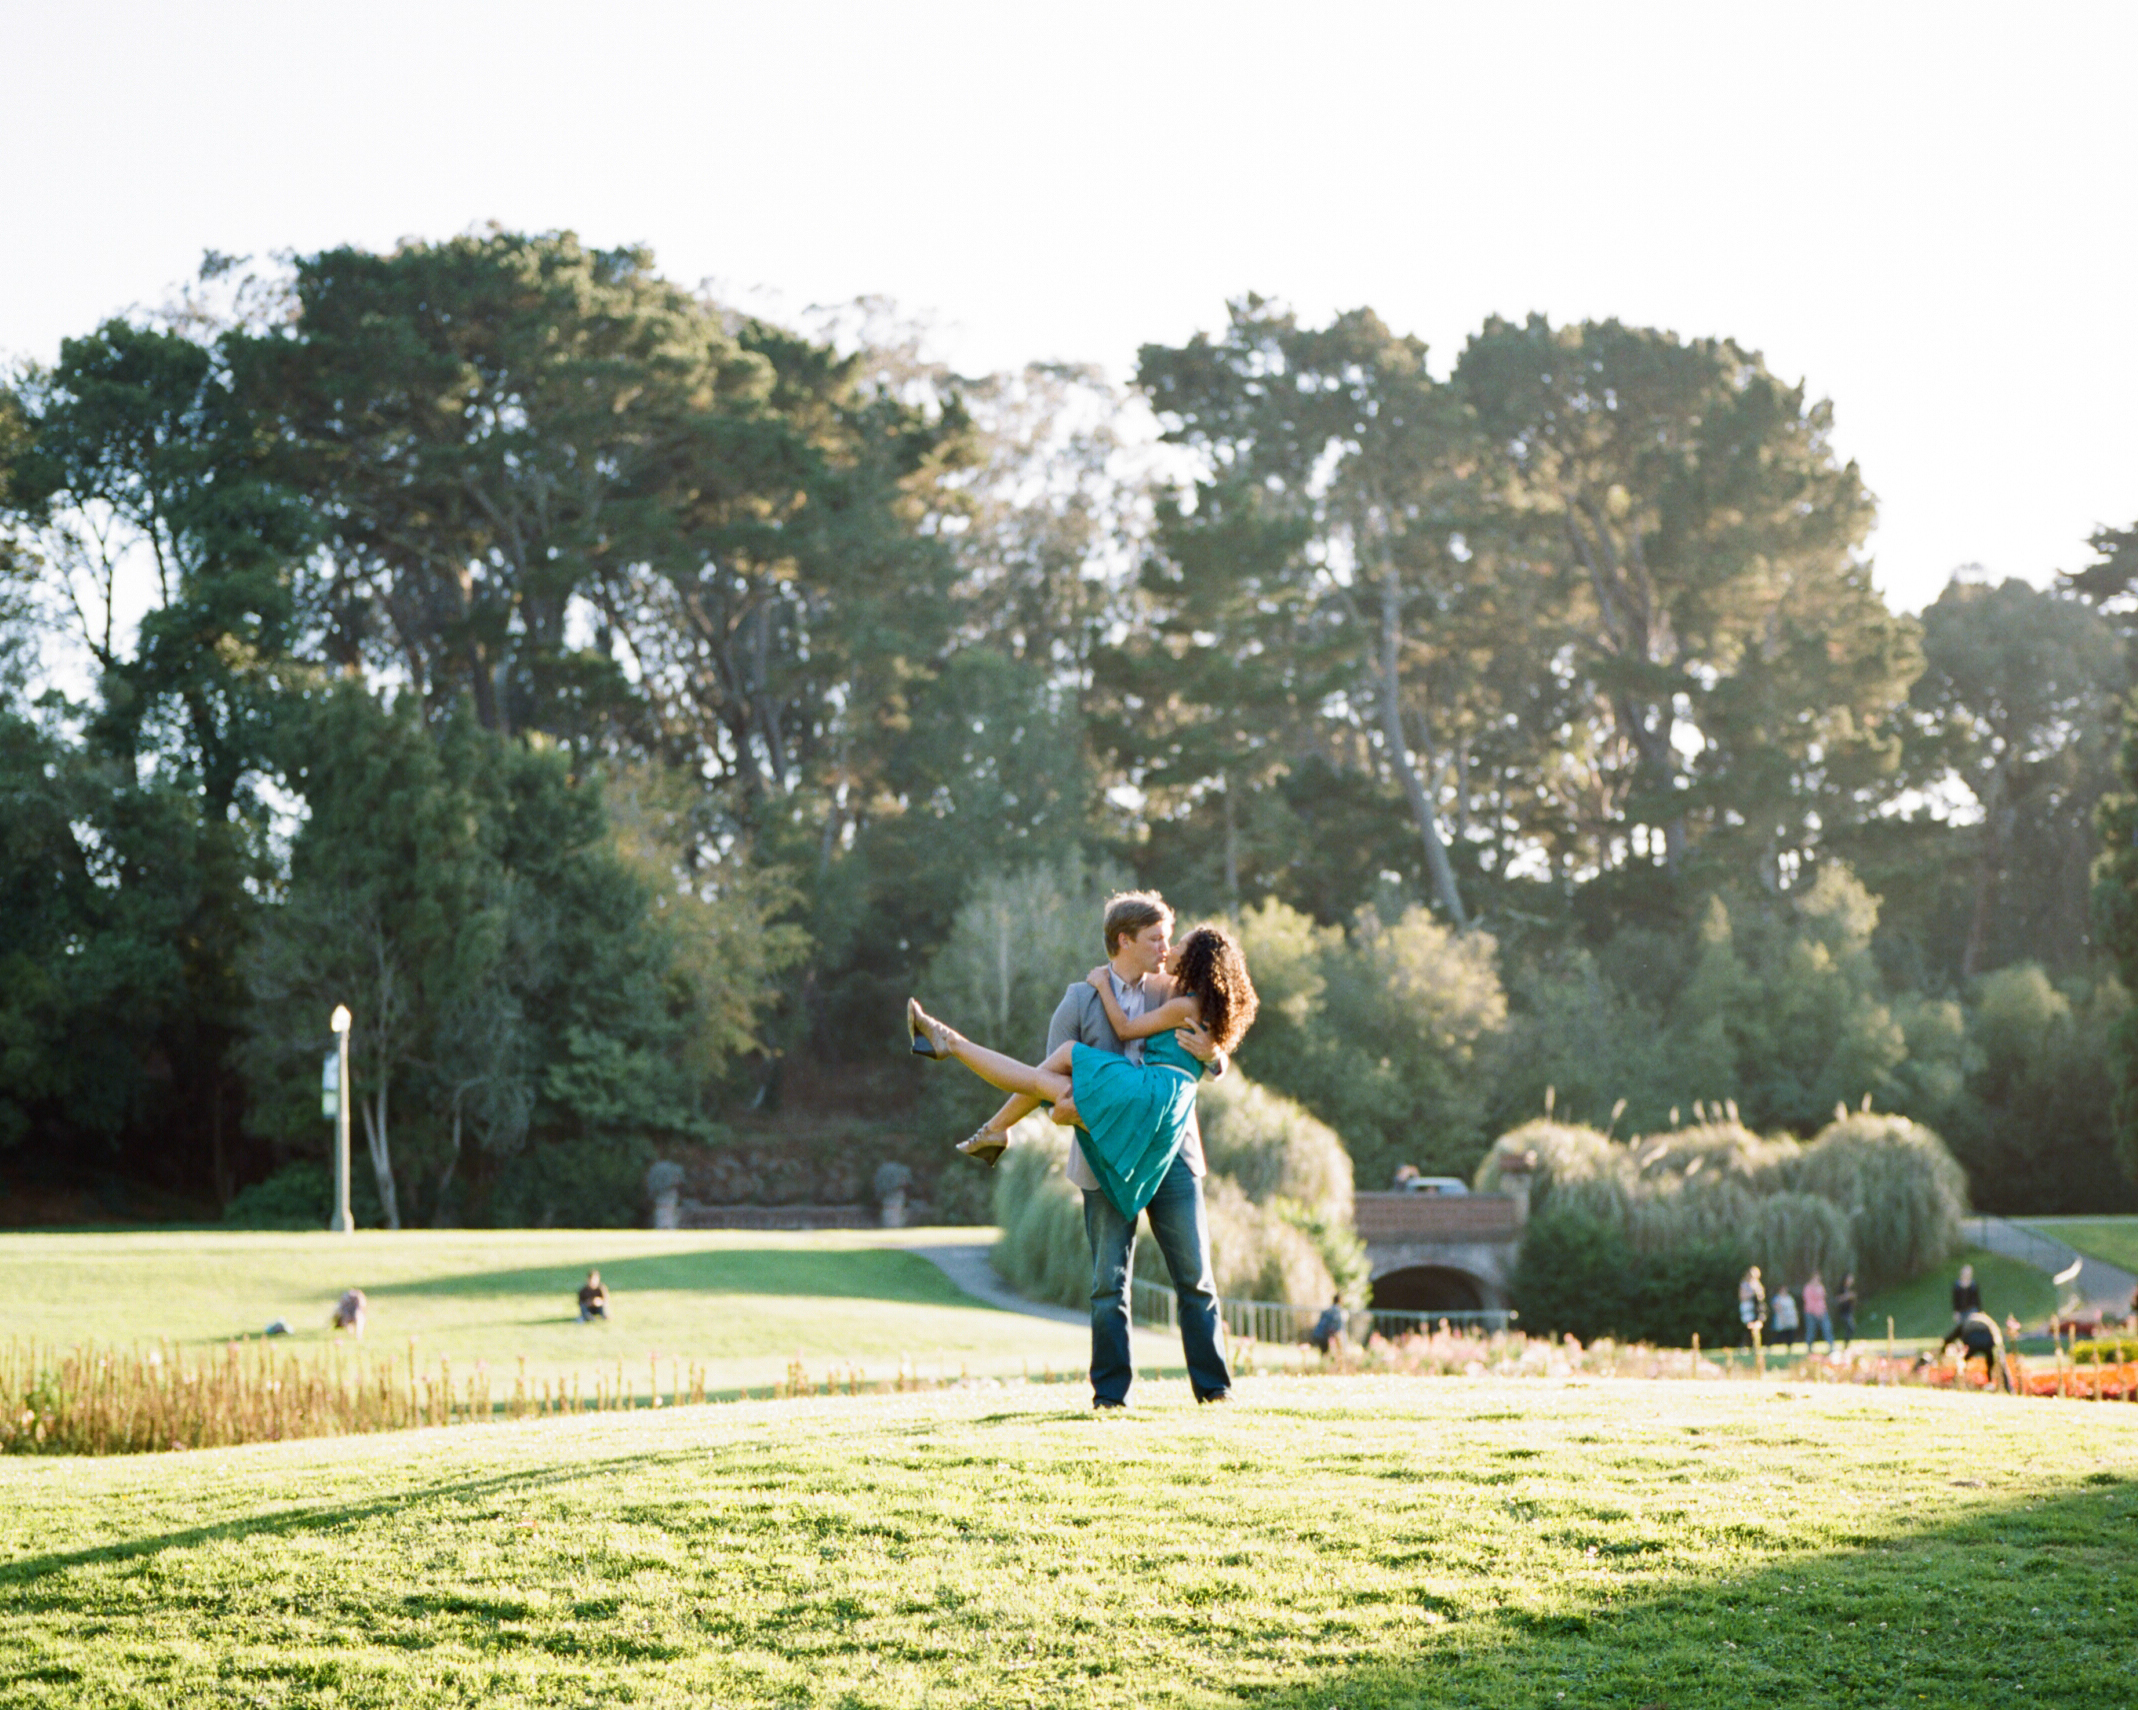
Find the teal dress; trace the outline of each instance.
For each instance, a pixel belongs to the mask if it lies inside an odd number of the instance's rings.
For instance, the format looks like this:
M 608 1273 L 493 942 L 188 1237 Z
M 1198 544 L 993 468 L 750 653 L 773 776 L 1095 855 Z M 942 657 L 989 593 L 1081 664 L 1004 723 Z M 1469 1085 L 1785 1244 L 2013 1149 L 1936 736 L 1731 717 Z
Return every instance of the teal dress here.
M 1072 1052 L 1073 1097 L 1085 1131 L 1077 1137 L 1085 1157 L 1107 1197 L 1131 1225 L 1149 1203 L 1184 1142 L 1204 1065 L 1188 1053 L 1169 1030 L 1143 1041 L 1143 1063 L 1078 1042 Z

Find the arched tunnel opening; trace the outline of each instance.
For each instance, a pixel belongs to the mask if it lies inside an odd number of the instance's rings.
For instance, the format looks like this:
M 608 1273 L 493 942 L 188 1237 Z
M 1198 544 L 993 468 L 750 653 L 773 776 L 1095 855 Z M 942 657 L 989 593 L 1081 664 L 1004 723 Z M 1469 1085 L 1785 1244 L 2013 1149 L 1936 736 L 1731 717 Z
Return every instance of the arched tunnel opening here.
M 1478 1280 L 1466 1272 L 1448 1267 L 1426 1265 L 1397 1269 L 1371 1280 L 1371 1306 L 1378 1310 L 1430 1313 L 1479 1311 L 1485 1305 Z

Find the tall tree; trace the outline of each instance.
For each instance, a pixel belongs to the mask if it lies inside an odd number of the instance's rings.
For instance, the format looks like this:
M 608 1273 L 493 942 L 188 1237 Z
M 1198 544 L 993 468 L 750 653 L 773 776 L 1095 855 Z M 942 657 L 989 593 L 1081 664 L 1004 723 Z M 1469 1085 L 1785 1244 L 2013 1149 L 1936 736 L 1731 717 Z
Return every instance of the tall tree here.
M 1771 376 L 1757 356 L 1726 340 L 1692 340 L 1611 322 L 1555 327 L 1535 316 L 1520 324 L 1494 319 L 1467 344 L 1454 373 L 1512 481 L 1505 517 L 1512 549 L 1550 570 L 1563 631 L 1575 642 L 1568 664 L 1606 711 L 1628 763 L 1606 762 L 1606 789 L 1629 822 L 1658 831 L 1663 865 L 1680 870 L 1696 834 L 1743 847 L 1744 860 L 1773 883 L 1831 826 L 1863 812 L 1899 759 L 1889 717 L 1918 667 L 1910 626 L 1884 607 L 1860 551 L 1873 510 L 1856 470 L 1832 450 L 1830 409 Z M 1608 867 L 1619 858 L 1608 844 L 1593 857 Z
M 2111 778 L 2113 710 L 2129 683 L 2123 648 L 2110 626 L 2080 602 L 2011 579 L 1996 585 L 1956 577 L 1922 615 L 1925 670 L 1910 692 L 1910 772 L 1920 786 L 1933 790 L 1950 779 L 1968 790 L 1976 810 L 1971 898 L 1959 974 L 1968 980 L 1990 965 L 1997 915 L 2006 908 L 2049 917 L 2063 927 L 2026 935 L 2038 945 L 2048 935 L 2064 940 L 2059 961 L 2068 966 L 2084 957 L 2086 874 L 2093 850 L 2092 811 Z M 2010 894 L 2006 883 L 2021 850 L 2029 862 L 2024 881 Z
M 1216 646 L 1230 698 L 1238 699 L 1247 662 L 1257 678 L 1343 664 L 1332 684 L 1348 718 L 1354 750 L 1381 766 L 1408 806 L 1433 899 L 1458 927 L 1468 920 L 1441 823 L 1442 740 L 1460 672 L 1441 617 L 1460 597 L 1480 505 L 1480 442 L 1460 398 L 1431 380 L 1421 341 L 1393 334 L 1369 310 L 1350 311 L 1323 329 L 1301 328 L 1292 314 L 1259 298 L 1234 303 L 1223 338 L 1198 337 L 1182 348 L 1144 347 L 1137 376 L 1166 426 L 1166 439 L 1195 451 L 1204 466 L 1191 505 L 1170 511 L 1162 537 L 1171 553 L 1177 636 L 1187 647 Z M 1273 648 L 1269 631 L 1288 630 Z
M 119 799 L 144 804 L 152 794 L 185 822 L 183 883 L 164 898 L 187 922 L 176 938 L 184 996 L 163 1011 L 151 1049 L 168 1084 L 162 1148 L 194 1163 L 195 1180 L 228 1198 L 243 1091 L 223 1064 L 245 1002 L 239 969 L 261 873 L 267 814 L 254 786 L 270 766 L 275 707 L 291 673 L 298 568 L 311 540 L 311 518 L 273 469 L 272 434 L 237 380 L 237 338 L 208 341 L 113 320 L 87 338 L 65 341 L 53 368 L 29 370 L 14 391 L 17 446 L 1 497 L 13 521 L 17 552 L 39 565 L 47 596 L 97 667 L 99 698 L 86 723 L 90 747 L 111 762 Z M 164 871 L 170 849 L 138 852 L 150 871 Z M 122 614 L 130 603 L 147 607 L 131 634 Z

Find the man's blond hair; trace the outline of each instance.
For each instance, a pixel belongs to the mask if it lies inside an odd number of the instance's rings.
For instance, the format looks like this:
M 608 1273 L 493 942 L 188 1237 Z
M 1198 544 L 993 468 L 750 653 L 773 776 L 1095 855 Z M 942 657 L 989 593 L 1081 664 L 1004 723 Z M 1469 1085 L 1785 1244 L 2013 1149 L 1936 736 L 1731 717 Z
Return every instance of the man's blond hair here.
M 1157 892 L 1132 891 L 1119 893 L 1108 899 L 1103 915 L 1103 936 L 1106 953 L 1109 959 L 1117 953 L 1119 941 L 1124 937 L 1134 937 L 1153 924 L 1173 921 L 1173 913 Z

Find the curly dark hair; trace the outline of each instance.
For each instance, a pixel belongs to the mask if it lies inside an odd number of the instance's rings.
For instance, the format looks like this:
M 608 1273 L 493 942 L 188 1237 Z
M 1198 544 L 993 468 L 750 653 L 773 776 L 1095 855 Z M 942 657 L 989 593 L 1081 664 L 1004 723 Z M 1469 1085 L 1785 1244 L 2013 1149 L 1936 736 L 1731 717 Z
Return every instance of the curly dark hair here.
M 1238 943 L 1221 927 L 1205 925 L 1192 930 L 1173 953 L 1172 968 L 1178 993 L 1193 993 L 1200 1001 L 1203 1022 L 1221 1050 L 1231 1052 L 1250 1027 L 1260 1003 Z

